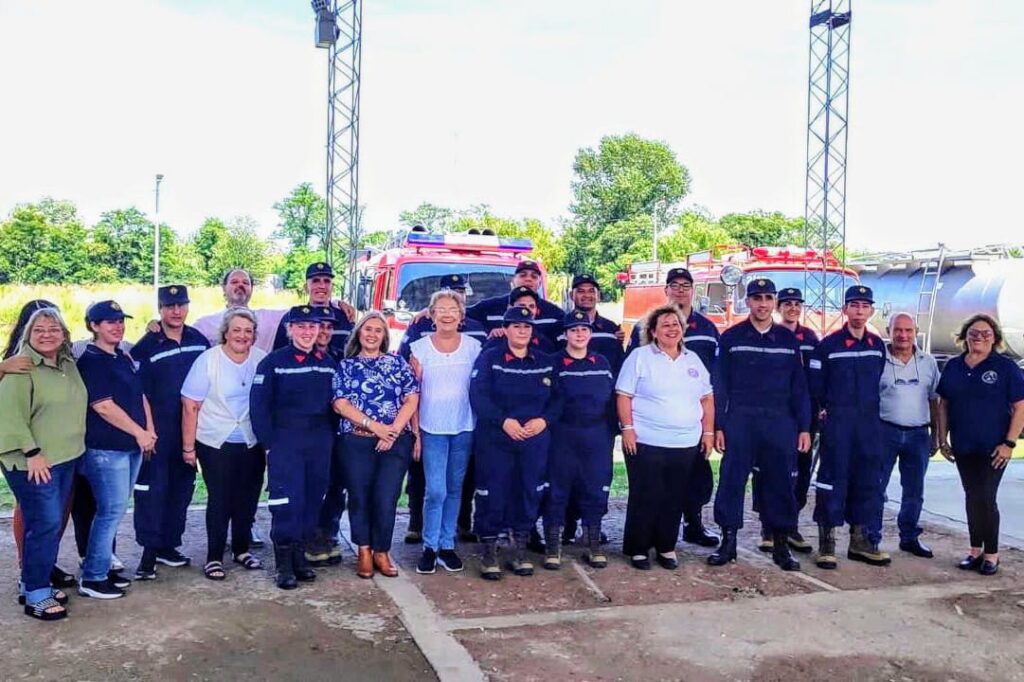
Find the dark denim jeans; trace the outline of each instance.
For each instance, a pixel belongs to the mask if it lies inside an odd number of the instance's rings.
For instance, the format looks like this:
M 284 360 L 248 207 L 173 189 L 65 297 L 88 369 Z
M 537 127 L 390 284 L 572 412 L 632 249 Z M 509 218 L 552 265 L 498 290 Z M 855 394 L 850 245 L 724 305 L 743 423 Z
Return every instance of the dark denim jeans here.
M 924 482 L 931 450 L 931 440 L 927 426 L 907 430 L 903 430 L 883 422 L 882 427 L 883 450 L 881 459 L 880 492 L 883 498 L 897 460 L 899 464 L 900 480 L 902 491 L 898 521 L 900 542 L 914 541 L 922 531 L 918 524 L 923 505 Z M 883 504 L 879 506 L 879 513 L 868 529 L 868 537 L 876 543 L 881 541 Z
M 84 581 L 101 581 L 106 579 L 111 565 L 114 541 L 119 524 L 123 518 L 140 468 L 142 457 L 140 450 L 126 451 L 91 449 L 87 448 L 79 463 L 80 472 L 88 481 L 96 501 L 96 512 L 90 531 L 88 546 L 80 577 Z
M 390 551 L 395 522 L 397 503 L 400 496 L 402 483 L 411 460 L 412 446 L 410 434 L 403 434 L 388 451 L 380 452 L 375 450 L 377 438 L 347 434 L 342 437 L 342 454 L 344 465 L 344 475 L 349 494 L 348 507 L 352 539 L 357 546 L 369 546 L 375 551 Z
M 47 483 L 29 482 L 26 470 L 2 471 L 22 511 L 25 526 L 23 555 L 21 570 L 21 592 L 25 595 L 27 604 L 32 605 L 51 596 L 50 575 L 57 558 L 63 523 L 63 515 L 69 499 L 76 466 L 76 459 L 50 467 L 51 480 Z

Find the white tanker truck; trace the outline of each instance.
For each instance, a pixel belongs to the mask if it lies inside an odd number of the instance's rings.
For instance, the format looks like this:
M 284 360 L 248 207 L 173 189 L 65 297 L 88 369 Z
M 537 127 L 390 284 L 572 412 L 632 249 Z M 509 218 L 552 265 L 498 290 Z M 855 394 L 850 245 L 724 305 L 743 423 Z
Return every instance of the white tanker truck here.
M 967 250 L 950 250 L 941 245 L 934 249 L 901 253 L 878 254 L 852 260 L 847 266 L 858 273 L 861 282 L 874 290 L 876 314 L 871 324 L 884 331 L 889 317 L 894 312 L 908 312 L 916 317 L 920 334 L 919 345 L 942 359 L 960 353 L 952 341 L 963 320 L 975 313 L 987 313 L 998 319 L 1003 328 L 1007 354 L 1019 362 L 1024 361 L 1024 261 L 1019 247 L 999 245 Z

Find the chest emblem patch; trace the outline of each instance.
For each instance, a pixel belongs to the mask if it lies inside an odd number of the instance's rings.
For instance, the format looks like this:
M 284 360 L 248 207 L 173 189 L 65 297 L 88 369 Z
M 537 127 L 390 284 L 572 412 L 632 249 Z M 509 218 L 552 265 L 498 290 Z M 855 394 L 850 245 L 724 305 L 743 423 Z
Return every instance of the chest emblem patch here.
M 687 370 L 688 375 L 692 378 L 697 378 L 699 377 L 699 373 L 697 369 L 692 367 Z
M 542 383 L 546 386 L 551 386 L 552 383 L 550 378 L 549 377 L 545 377 L 542 379 Z
M 984 383 L 989 384 L 995 384 L 998 379 L 998 372 L 991 370 L 984 372 L 981 378 Z

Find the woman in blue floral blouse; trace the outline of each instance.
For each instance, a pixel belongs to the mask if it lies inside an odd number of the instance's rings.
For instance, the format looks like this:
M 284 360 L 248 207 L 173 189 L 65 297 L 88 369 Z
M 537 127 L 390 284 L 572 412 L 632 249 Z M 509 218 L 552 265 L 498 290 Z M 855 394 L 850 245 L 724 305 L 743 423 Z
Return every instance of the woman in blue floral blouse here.
M 352 334 L 334 381 L 334 409 L 342 416 L 338 435 L 341 439 L 343 468 L 349 495 L 348 507 L 353 542 L 358 546 L 357 576 L 371 578 L 375 567 L 382 575 L 393 577 L 399 574 L 389 555 L 401 485 L 411 460 L 413 434 L 409 425 L 418 408 L 419 384 L 410 366 L 402 357 L 388 353 L 388 330 L 384 316 L 374 311 L 363 317 Z

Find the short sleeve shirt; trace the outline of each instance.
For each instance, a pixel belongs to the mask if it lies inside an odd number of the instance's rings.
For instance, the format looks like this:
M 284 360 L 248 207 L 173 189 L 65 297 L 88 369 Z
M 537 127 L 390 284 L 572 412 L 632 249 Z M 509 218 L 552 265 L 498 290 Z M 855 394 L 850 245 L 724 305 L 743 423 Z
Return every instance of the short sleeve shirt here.
M 1015 363 L 1004 355 L 994 352 L 972 369 L 966 365 L 964 354 L 952 359 L 945 366 L 936 392 L 947 402 L 951 443 L 954 453 L 959 456 L 988 456 L 1006 437 L 1010 422 L 1012 405 L 1016 402 L 1024 399 L 1024 377 Z
M 110 399 L 127 414 L 135 423 L 144 428 L 146 424 L 143 383 L 137 362 L 119 348 L 112 355 L 90 343 L 78 361 L 78 369 L 87 390 L 90 409 L 87 411 L 85 443 L 87 448 L 123 451 L 133 451 L 138 449 L 138 444 L 133 436 L 107 422 L 92 408 L 96 404 Z
M 407 361 L 398 355 L 386 354 L 373 358 L 368 358 L 356 356 L 342 360 L 339 369 L 334 378 L 334 400 L 344 399 L 373 420 L 390 425 L 395 421 L 402 404 L 409 395 L 419 393 L 419 383 Z M 354 426 L 348 419 L 341 419 L 339 433 L 351 433 Z

